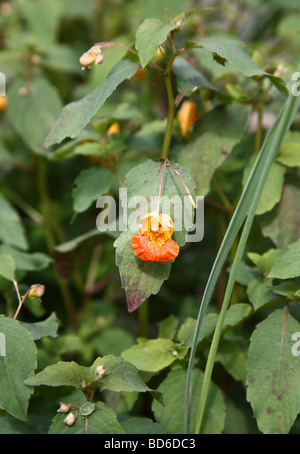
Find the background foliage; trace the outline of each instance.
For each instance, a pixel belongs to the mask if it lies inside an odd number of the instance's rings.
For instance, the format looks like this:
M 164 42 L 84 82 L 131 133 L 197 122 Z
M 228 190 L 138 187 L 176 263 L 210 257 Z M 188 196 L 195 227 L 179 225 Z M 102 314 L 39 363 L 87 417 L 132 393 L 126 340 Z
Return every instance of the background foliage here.
M 0 97 L 0 332 L 6 336 L 6 356 L 0 356 L 0 433 L 184 433 L 187 373 L 192 348 L 195 352 L 191 381 L 193 390 L 188 427 L 190 434 L 199 428 L 199 402 L 210 345 L 218 320 L 240 236 L 236 237 L 221 272 L 198 336 L 194 337 L 200 303 L 215 259 L 247 181 L 254 183 L 248 200 L 255 196 L 255 180 L 251 171 L 264 143 L 267 150 L 276 117 L 285 119 L 291 130 L 276 141 L 281 147 L 266 179 L 220 333 L 211 381 L 205 399 L 200 433 L 299 433 L 300 397 L 299 393 L 300 359 L 291 353 L 299 327 L 300 140 L 299 115 L 283 109 L 291 87 L 291 78 L 299 64 L 299 14 L 296 1 L 239 1 L 235 2 L 178 0 L 143 1 L 19 0 L 0 3 L 0 70 L 6 77 L 7 97 Z M 160 157 L 167 155 L 193 194 L 205 196 L 205 230 L 202 242 L 185 244 L 184 236 L 176 234 L 181 253 L 173 263 L 145 264 L 137 261 L 130 246 L 131 232 L 99 232 L 96 227 L 98 197 L 105 194 L 119 198 L 119 187 L 125 186 L 129 194 L 152 195 Z M 108 46 L 102 63 L 82 72 L 78 58 L 97 42 L 122 44 Z M 197 110 L 197 121 L 184 127 L 179 111 L 186 100 L 192 100 Z M 162 192 L 167 195 L 185 195 L 180 183 L 167 171 Z M 66 414 L 57 412 L 62 401 L 77 420 L 71 427 L 65 423 Z M 170 112 L 175 114 L 169 151 L 165 144 Z M 38 283 L 46 287 L 42 297 L 29 293 L 31 286 Z M 27 296 L 17 319 L 18 297 Z M 119 129 L 112 135 L 109 128 L 117 123 Z M 175 55 L 173 45 L 186 51 Z M 170 103 L 170 86 L 176 103 Z M 128 313 L 132 303 L 136 311 Z

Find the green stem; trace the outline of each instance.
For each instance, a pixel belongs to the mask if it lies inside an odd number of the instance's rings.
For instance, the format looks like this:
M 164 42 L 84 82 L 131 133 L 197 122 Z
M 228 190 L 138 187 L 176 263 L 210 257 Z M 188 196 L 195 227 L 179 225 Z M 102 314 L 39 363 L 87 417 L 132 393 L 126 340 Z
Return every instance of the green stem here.
M 171 77 L 171 70 L 173 62 L 176 56 L 173 54 L 168 64 L 165 75 L 165 80 L 168 102 L 168 113 L 167 122 L 164 139 L 162 148 L 161 157 L 162 159 L 166 159 L 168 156 L 171 138 L 174 118 L 175 114 L 175 104 L 173 91 Z
M 139 336 L 144 338 L 148 338 L 148 300 L 147 300 L 139 307 L 138 311 L 139 325 Z
M 265 92 L 263 88 L 262 89 L 259 101 L 257 105 L 258 119 L 256 132 L 255 139 L 254 152 L 257 153 L 259 152 L 261 146 L 262 136 L 262 131 L 263 111 L 263 107 L 265 96 Z
M 40 195 L 42 207 L 42 211 L 43 215 L 46 220 L 45 226 L 44 226 L 47 244 L 49 252 L 55 247 L 56 241 L 51 228 L 50 220 L 53 220 L 52 216 L 54 212 L 51 200 L 49 196 L 47 187 L 46 182 L 46 176 L 45 167 L 41 157 L 35 155 L 35 159 L 37 170 L 37 181 L 38 191 Z M 72 296 L 67 282 L 65 279 L 60 278 L 57 272 L 56 272 L 58 284 L 61 292 L 71 326 L 75 331 L 77 328 L 77 317 L 73 302 Z M 60 228 L 57 231 L 59 237 L 61 235 Z M 56 224 L 57 227 L 57 222 L 54 221 L 53 229 Z M 56 218 L 56 214 L 54 217 Z

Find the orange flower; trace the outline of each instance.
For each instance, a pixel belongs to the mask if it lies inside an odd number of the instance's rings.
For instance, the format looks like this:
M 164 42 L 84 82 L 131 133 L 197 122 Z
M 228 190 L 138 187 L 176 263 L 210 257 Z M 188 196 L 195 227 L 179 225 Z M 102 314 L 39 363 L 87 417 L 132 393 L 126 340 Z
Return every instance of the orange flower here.
M 171 239 L 174 229 L 174 225 L 172 219 L 166 214 L 148 213 L 141 221 L 140 233 L 133 236 L 132 241 L 132 246 L 136 256 L 145 261 L 157 262 L 162 261 L 170 261 L 177 257 L 179 253 L 179 245 Z
M 198 111 L 197 106 L 193 101 L 189 100 L 186 100 L 181 106 L 179 110 L 177 115 L 179 123 L 181 130 L 182 137 L 186 136 L 190 127 L 199 119 L 199 115 Z

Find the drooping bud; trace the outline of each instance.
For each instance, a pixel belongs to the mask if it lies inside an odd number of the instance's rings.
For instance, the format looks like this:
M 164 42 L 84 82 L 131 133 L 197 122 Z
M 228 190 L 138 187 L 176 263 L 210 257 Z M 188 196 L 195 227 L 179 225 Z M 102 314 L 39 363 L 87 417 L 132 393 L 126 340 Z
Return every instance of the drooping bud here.
M 7 96 L 1 96 L 0 94 L 0 111 L 2 111 L 6 109 L 7 105 L 8 105 Z
M 41 298 L 43 295 L 45 290 L 45 286 L 40 284 L 35 284 L 31 286 L 28 294 L 28 298 L 31 299 Z
M 108 128 L 107 133 L 108 135 L 117 134 L 121 133 L 120 132 L 120 126 L 118 122 L 115 122 Z
M 87 68 L 91 68 L 94 64 L 95 65 L 102 63 L 104 56 L 101 51 L 101 47 L 98 45 L 93 45 L 87 52 L 83 53 L 79 60 L 83 70 Z
M 103 377 L 107 375 L 107 371 L 104 367 L 104 366 L 100 364 L 100 365 L 97 366 L 95 370 L 95 375 L 100 375 L 98 376 Z
M 71 406 L 71 404 L 68 404 L 60 402 L 60 406 L 57 411 L 57 412 L 62 413 L 66 413 L 70 410 Z
M 199 115 L 198 110 L 196 105 L 193 101 L 189 100 L 186 100 L 181 106 L 179 110 L 177 115 L 179 123 L 181 130 L 182 137 L 186 136 L 189 129 L 199 118 Z
M 76 420 L 76 417 L 71 411 L 64 420 L 64 423 L 68 425 L 68 426 L 72 426 L 74 424 Z
M 94 62 L 94 59 L 92 55 L 91 55 L 87 52 L 85 52 L 80 58 L 80 60 L 79 60 L 82 67 L 84 67 L 84 68 L 92 66 Z

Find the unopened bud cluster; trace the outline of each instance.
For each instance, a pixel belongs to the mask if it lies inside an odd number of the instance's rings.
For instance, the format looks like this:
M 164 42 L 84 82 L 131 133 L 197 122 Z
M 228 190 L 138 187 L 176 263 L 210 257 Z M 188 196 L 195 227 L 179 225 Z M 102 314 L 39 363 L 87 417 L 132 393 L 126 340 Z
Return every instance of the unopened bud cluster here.
M 105 367 L 102 365 L 98 365 L 95 370 L 95 375 L 99 375 L 101 377 L 105 377 L 107 374 L 107 370 L 103 368 Z
M 103 59 L 104 59 L 104 55 L 102 54 L 100 45 L 93 45 L 87 52 L 83 53 L 79 60 L 82 67 L 82 70 L 84 70 L 100 63 L 102 63 Z

